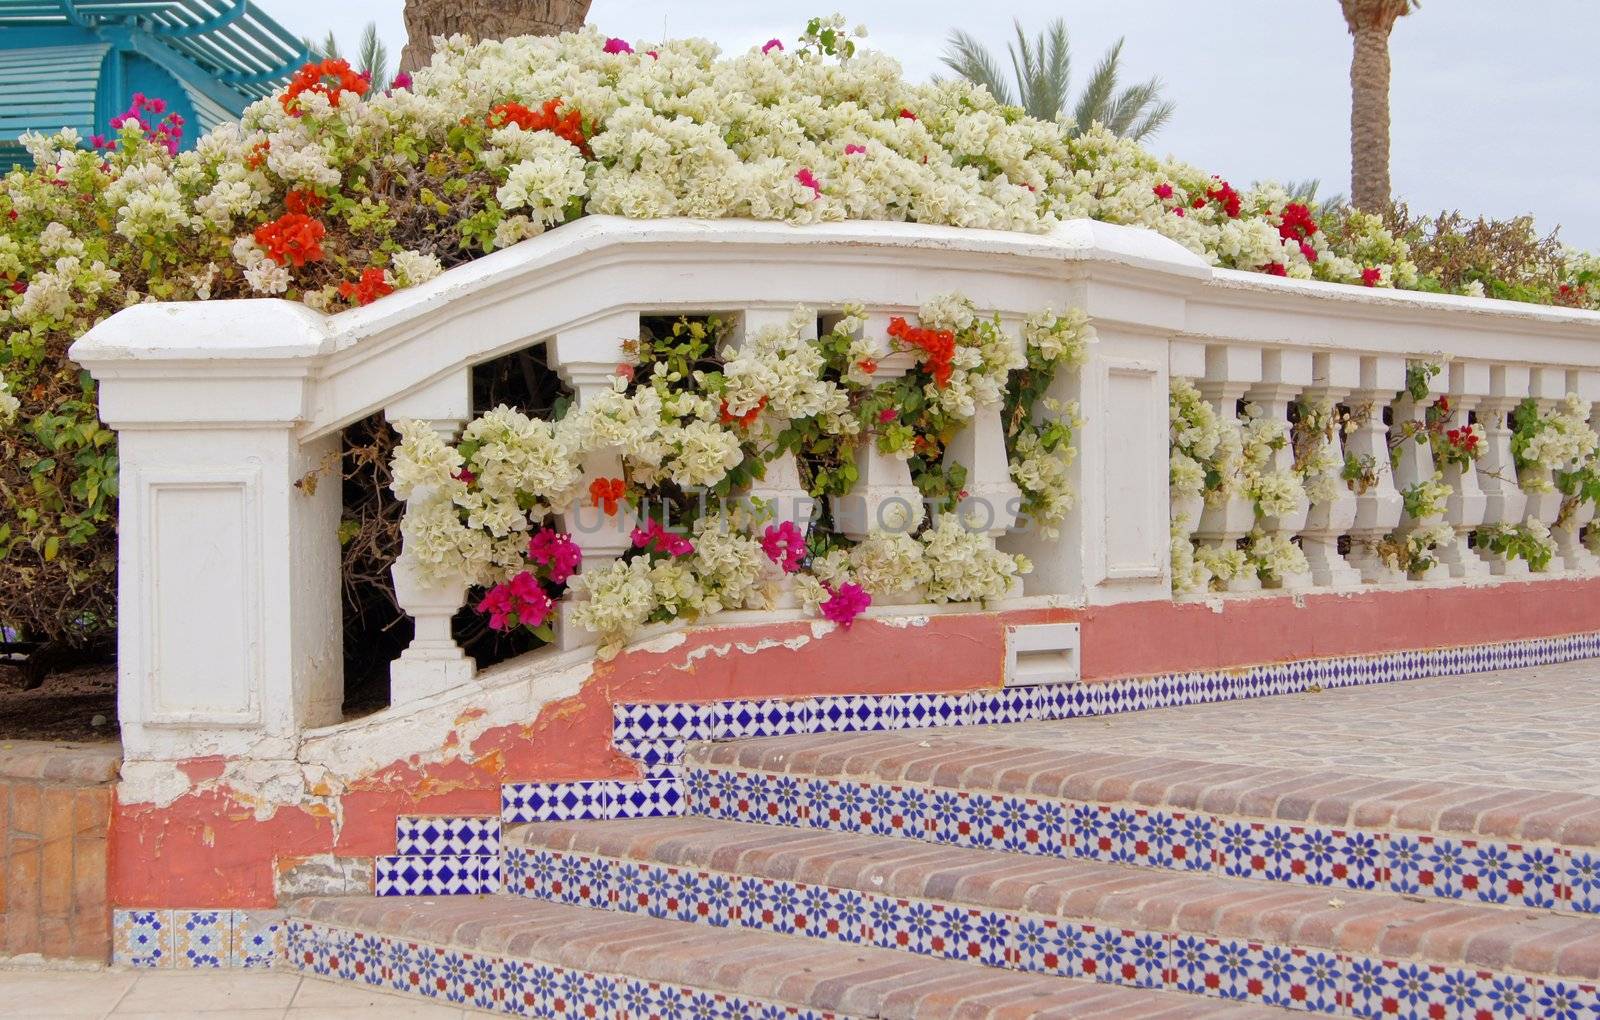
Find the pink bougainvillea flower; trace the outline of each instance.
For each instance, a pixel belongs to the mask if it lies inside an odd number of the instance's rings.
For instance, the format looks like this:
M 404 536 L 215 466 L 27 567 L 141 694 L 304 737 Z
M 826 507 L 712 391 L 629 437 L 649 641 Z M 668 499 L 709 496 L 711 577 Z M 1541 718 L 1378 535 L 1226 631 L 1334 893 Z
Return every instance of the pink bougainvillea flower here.
M 774 563 L 780 566 L 785 573 L 794 573 L 798 571 L 806 553 L 805 537 L 793 522 L 785 521 L 775 525 L 770 525 L 765 529 L 761 541 L 763 552 Z
M 582 554 L 580 547 L 567 535 L 550 528 L 542 528 L 529 539 L 528 556 L 532 561 L 548 568 L 550 581 L 557 584 L 565 583 L 578 569 Z
M 820 198 L 822 193 L 821 185 L 810 168 L 802 168 L 795 176 L 795 180 L 803 186 L 810 188 L 816 198 Z
M 634 528 L 630 536 L 633 546 L 640 549 L 659 552 L 675 558 L 689 555 L 694 552 L 694 544 L 684 536 L 668 531 L 658 520 L 652 519 L 647 522 L 647 528 Z
M 761 52 L 765 54 L 769 53 L 773 50 L 784 51 L 784 44 L 777 38 L 771 38 L 761 47 Z
M 604 46 L 604 52 L 611 54 L 632 54 L 634 51 L 630 44 L 623 39 L 614 37 L 608 39 Z
M 871 605 L 871 597 L 863 588 L 853 583 L 844 583 L 835 588 L 830 585 L 824 585 L 830 594 L 830 598 L 820 604 L 820 610 L 825 618 L 838 624 L 844 629 L 849 630 L 855 619 Z
M 523 571 L 509 581 L 491 587 L 476 608 L 481 613 L 488 615 L 490 629 L 506 632 L 516 626 L 539 627 L 547 619 L 554 605 L 533 574 Z
M 887 423 L 895 420 L 898 416 L 898 410 L 894 408 L 886 408 L 879 412 L 878 419 L 880 423 Z
M 413 83 L 413 79 L 409 72 L 401 71 L 393 78 L 389 87 L 391 90 L 396 89 L 410 89 Z
M 1153 191 L 1156 196 L 1163 200 L 1171 198 L 1173 194 L 1173 189 L 1170 183 L 1163 183 L 1154 187 Z
M 844 152 L 847 156 L 854 154 L 863 154 L 867 152 L 866 146 L 852 143 L 845 145 Z

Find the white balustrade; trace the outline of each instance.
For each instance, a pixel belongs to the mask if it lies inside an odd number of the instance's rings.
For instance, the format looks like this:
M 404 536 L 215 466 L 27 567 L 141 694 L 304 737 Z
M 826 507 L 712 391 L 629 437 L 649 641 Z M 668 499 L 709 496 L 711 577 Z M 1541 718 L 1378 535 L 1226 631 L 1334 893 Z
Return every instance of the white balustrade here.
M 121 434 L 119 715 L 128 760 L 244 755 L 292 764 L 305 731 L 339 722 L 342 679 L 338 471 L 341 429 L 381 411 L 394 420 L 422 420 L 452 439 L 469 416 L 468 384 L 473 366 L 541 343 L 581 406 L 611 385 L 645 314 L 733 313 L 738 341 L 804 305 L 824 314 L 865 301 L 882 380 L 908 370 L 909 354 L 888 355 L 887 321 L 939 293 L 962 292 L 1014 334 L 1023 317 L 1046 307 L 1084 309 L 1100 337 L 1081 369 L 1058 375 L 1049 396 L 1080 401 L 1085 421 L 1072 471 L 1080 501 L 1053 538 L 1036 528 L 1000 534 L 997 541 L 1035 561 L 1025 593 L 1058 604 L 1099 604 L 1168 598 L 1171 521 L 1203 542 L 1234 546 L 1255 527 L 1300 542 L 1310 577 L 1282 579 L 1283 587 L 1404 583 L 1378 548 L 1401 528 L 1400 486 L 1433 477 L 1431 450 L 1406 443 L 1393 473 L 1384 413 L 1404 387 L 1406 359 L 1445 356 L 1454 427 L 1476 414 L 1488 437 L 1475 472 L 1446 468 L 1453 495 L 1444 518 L 1458 538 L 1436 576 L 1473 581 L 1484 564 L 1459 541 L 1478 527 L 1536 519 L 1557 525 L 1553 577 L 1596 569 L 1592 504 L 1561 513 L 1560 494 L 1524 496 L 1512 458 L 1507 415 L 1530 394 L 1546 410 L 1573 391 L 1600 415 L 1600 314 L 1482 300 L 1347 287 L 1215 269 L 1168 239 L 1136 228 L 1072 220 L 1043 237 L 897 223 L 786 224 L 587 218 L 358 309 L 329 317 L 280 299 L 138 305 L 103 321 L 72 349 L 99 382 L 101 417 Z M 1356 427 L 1327 438 L 1320 459 L 1366 466 L 1353 487 L 1316 485 L 1334 496 L 1276 519 L 1259 519 L 1245 495 L 1206 507 L 1173 505 L 1167 490 L 1169 378 L 1191 378 L 1222 417 L 1236 421 L 1241 398 L 1257 401 L 1271 420 L 1288 423 L 1290 402 L 1345 403 Z M 469 594 L 464 585 L 423 586 L 399 549 L 396 594 L 415 624 L 415 639 L 392 667 L 393 713 L 415 712 L 417 699 L 474 698 L 473 664 L 450 637 L 450 621 Z M 866 439 L 858 450 L 856 484 L 832 509 L 839 532 L 859 539 L 876 527 L 908 526 L 924 509 L 905 462 Z M 563 518 L 591 572 L 627 551 L 635 515 L 592 506 L 589 482 L 624 477 L 615 450 L 590 457 L 577 503 Z M 951 462 L 966 466 L 968 495 L 1004 512 L 1014 500 L 999 409 L 986 408 L 946 446 Z M 751 490 L 784 520 L 807 521 L 797 465 L 780 456 Z M 559 650 L 535 653 L 518 670 L 572 661 L 593 638 L 563 625 Z M 1426 401 L 1397 401 L 1396 430 L 1426 415 Z M 1496 576 L 1526 573 L 1523 561 L 1484 555 Z M 1237 592 L 1261 587 L 1249 576 L 1227 586 Z
M 1403 495 L 1415 486 L 1434 484 L 1437 470 L 1428 436 L 1426 420 L 1428 411 L 1438 397 L 1445 396 L 1445 381 L 1443 375 L 1430 375 L 1427 379 L 1427 392 L 1422 398 L 1415 397 L 1408 391 L 1402 391 L 1393 404 L 1392 444 L 1398 442 L 1394 467 L 1395 485 Z M 1399 531 L 1401 538 L 1443 522 L 1444 511 L 1416 517 L 1403 508 Z M 1431 566 L 1410 572 L 1413 579 L 1430 581 L 1449 576 L 1449 572 L 1443 562 L 1434 556 Z
M 966 526 L 973 530 L 982 530 L 997 539 L 1011 530 L 1019 516 L 1021 492 L 1011 477 L 1001 404 L 979 405 L 972 422 L 956 434 L 946 447 L 943 464 L 945 468 L 958 464 L 966 469 L 965 492 L 957 511 Z M 1002 320 L 1002 328 L 1016 351 L 1022 351 L 1021 322 L 1017 319 Z
M 1292 437 L 1292 424 L 1289 418 L 1289 405 L 1312 383 L 1312 353 L 1308 350 L 1277 348 L 1262 352 L 1262 380 L 1246 391 L 1246 398 L 1261 407 L 1265 420 L 1281 425 L 1286 435 Z M 1308 499 L 1301 498 L 1289 513 L 1279 516 L 1263 516 L 1259 525 L 1265 532 L 1283 538 L 1294 538 L 1306 527 L 1310 505 Z M 1308 571 L 1293 573 L 1271 579 L 1268 588 L 1301 589 L 1314 586 L 1313 575 Z M 1289 472 L 1295 463 L 1292 438 L 1273 453 L 1269 467 L 1272 472 Z
M 1350 403 L 1357 426 L 1347 442 L 1347 451 L 1355 457 L 1364 477 L 1357 483 L 1355 520 L 1349 533 L 1352 545 L 1349 559 L 1367 583 L 1390 583 L 1404 580 L 1404 574 L 1383 556 L 1378 545 L 1398 526 L 1404 505 L 1392 471 L 1388 434 L 1384 415 L 1395 395 L 1405 384 L 1406 368 L 1404 358 L 1387 355 L 1362 357 L 1358 387 L 1351 392 Z
M 1518 474 L 1512 451 L 1512 424 L 1509 417 L 1529 394 L 1529 371 L 1525 366 L 1497 365 L 1490 368 L 1490 395 L 1479 403 L 1478 417 L 1486 432 L 1486 448 L 1478 463 L 1479 482 L 1486 497 L 1484 520 L 1485 526 L 1521 524 L 1528 506 L 1528 499 L 1518 482 Z M 1485 550 L 1484 556 L 1489 561 L 1493 575 L 1515 577 L 1526 576 L 1529 572 L 1527 562 Z
M 1335 493 L 1332 499 L 1311 502 L 1301 537 L 1301 547 L 1306 556 L 1314 585 L 1326 587 L 1352 587 L 1361 584 L 1361 573 L 1350 565 L 1338 549 L 1339 539 L 1349 532 L 1356 520 L 1357 500 L 1343 476 L 1345 460 L 1343 424 L 1337 413 L 1338 404 L 1360 385 L 1360 358 L 1353 354 L 1338 352 L 1323 352 L 1313 355 L 1312 384 L 1303 391 L 1307 406 L 1329 415 L 1329 431 L 1316 433 L 1309 459 L 1331 463 L 1331 477 L 1305 479 L 1309 486 L 1316 487 L 1318 482 Z
M 1232 345 L 1211 345 L 1206 350 L 1205 374 L 1200 385 L 1201 394 L 1213 407 L 1226 428 L 1237 427 L 1239 422 L 1238 402 L 1250 388 L 1262 381 L 1262 355 L 1258 348 Z M 1253 499 L 1238 492 L 1236 477 L 1235 487 L 1225 499 L 1208 501 L 1195 533 L 1197 538 L 1205 544 L 1230 548 L 1247 536 L 1257 523 Z M 1226 581 L 1226 590 L 1234 592 L 1259 590 L 1262 586 L 1259 579 L 1253 572 Z
M 1564 503 L 1562 516 L 1551 532 L 1556 542 L 1561 569 L 1567 572 L 1582 573 L 1600 572 L 1600 557 L 1584 545 L 1584 531 L 1596 518 L 1596 504 L 1592 501 L 1570 498 Z M 1567 373 L 1567 391 L 1578 397 L 1582 406 L 1589 408 L 1588 422 L 1591 429 L 1600 432 L 1600 372 L 1572 370 Z M 1595 538 L 1600 539 L 1600 528 L 1589 528 Z
M 1491 575 L 1489 566 L 1470 545 L 1470 534 L 1484 523 L 1488 500 L 1479 483 L 1475 460 L 1464 465 L 1455 461 L 1441 466 L 1444 482 L 1452 488 L 1444 518 L 1455 534 L 1455 541 L 1439 550 L 1439 559 L 1452 578 L 1483 578 Z M 1456 361 L 1448 366 L 1450 417 L 1447 424 L 1449 429 L 1469 430 L 1472 422 L 1471 413 L 1489 393 L 1490 367 L 1479 363 Z
M 1554 468 L 1529 467 L 1523 469 L 1519 477 L 1527 497 L 1525 516 L 1526 520 L 1538 520 L 1548 526 L 1555 524 L 1560 514 L 1562 498 L 1554 483 Z M 1530 370 L 1529 393 L 1541 415 L 1549 414 L 1562 402 L 1567 393 L 1565 371 L 1549 367 L 1536 367 Z

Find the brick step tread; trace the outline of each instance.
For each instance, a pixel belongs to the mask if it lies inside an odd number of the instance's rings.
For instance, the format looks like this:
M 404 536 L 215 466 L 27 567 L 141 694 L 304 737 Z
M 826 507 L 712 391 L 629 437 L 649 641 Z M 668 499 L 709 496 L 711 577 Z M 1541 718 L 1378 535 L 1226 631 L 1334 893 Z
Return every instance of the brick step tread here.
M 613 975 L 857 1017 L 982 1020 L 986 1018 L 1056 1017 L 1237 1018 L 1268 1018 L 1282 1014 L 1278 1008 L 1216 1001 L 1189 995 L 1000 970 L 980 972 L 958 961 L 928 959 L 888 950 L 839 945 L 735 928 L 698 928 L 673 921 L 506 896 L 381 899 L 369 897 L 321 897 L 298 900 L 287 909 L 290 928 L 304 923 L 495 958 L 542 963 L 574 971 Z
M 1588 794 L 1469 783 L 1392 779 L 1314 768 L 1267 767 L 1166 756 L 1071 750 L 1071 724 L 1043 723 L 899 731 L 803 735 L 690 745 L 686 756 L 688 763 L 835 778 L 848 778 L 1171 809 L 1299 823 L 1529 841 L 1551 841 L 1568 847 L 1600 848 L 1600 797 Z M 1046 725 L 1060 730 L 1060 748 L 1007 741 L 1006 731 L 1037 732 Z
M 1093 861 L 1017 855 L 999 851 L 930 844 L 871 835 L 690 817 L 612 822 L 549 822 L 508 828 L 506 844 L 851 890 L 861 893 L 1060 918 L 1090 925 L 1235 939 L 1436 964 L 1457 964 L 1591 980 L 1600 978 L 1600 919 L 1545 911 L 1403 896 L 1388 892 L 1313 887 Z

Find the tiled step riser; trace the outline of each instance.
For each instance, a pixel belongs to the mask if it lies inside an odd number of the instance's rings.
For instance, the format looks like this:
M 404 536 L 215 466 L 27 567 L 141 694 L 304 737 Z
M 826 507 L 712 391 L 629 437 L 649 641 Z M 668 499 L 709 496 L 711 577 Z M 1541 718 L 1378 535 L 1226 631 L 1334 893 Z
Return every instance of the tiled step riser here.
M 638 781 L 612 780 L 507 784 L 501 788 L 503 824 L 519 824 L 550 821 L 602 821 L 636 818 L 678 817 L 686 812 L 680 765 L 657 766 L 653 777 Z
M 303 921 L 292 921 L 288 931 L 287 964 L 300 972 L 461 1006 L 515 1016 L 582 1017 L 734 1017 L 767 1020 L 845 1020 L 828 1013 L 685 986 L 642 981 L 622 975 L 579 971 L 527 960 L 518 960 L 423 944 Z
M 1476 969 L 1381 959 L 1321 949 L 1077 923 L 1023 912 L 979 909 L 966 905 L 627 860 L 601 855 L 511 846 L 506 853 L 507 892 L 536 899 L 718 927 L 744 928 L 964 961 L 988 967 L 1187 993 L 1318 1013 L 1365 1016 L 1428 1015 L 1431 1007 L 1448 1009 L 1468 1002 L 1491 1009 L 1493 995 L 1569 997 L 1582 1008 L 1600 1010 L 1600 992 L 1591 984 Z M 1412 982 L 1415 1012 L 1390 1010 L 1382 1000 L 1396 997 L 1404 982 Z
M 684 775 L 689 813 L 733 821 L 863 833 L 1030 855 L 1083 859 L 1340 889 L 1375 890 L 1529 908 L 1600 913 L 1600 851 L 1301 826 L 1105 804 L 1087 804 L 1012 795 L 690 766 Z
M 491 894 L 499 891 L 501 875 L 502 826 L 500 819 L 490 816 L 400 816 L 396 823 L 397 854 L 374 859 L 374 894 L 380 896 L 430 896 Z

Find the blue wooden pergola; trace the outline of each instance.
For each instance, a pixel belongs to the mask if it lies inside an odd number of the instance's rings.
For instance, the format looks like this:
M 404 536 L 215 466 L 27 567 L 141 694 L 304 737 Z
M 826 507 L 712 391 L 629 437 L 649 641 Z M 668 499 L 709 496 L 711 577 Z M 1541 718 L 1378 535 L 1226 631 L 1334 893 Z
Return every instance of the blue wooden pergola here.
M 217 124 L 236 118 L 249 103 L 270 94 L 311 57 L 304 43 L 247 0 L 0 0 L 0 171 L 28 158 L 15 140 L 22 132 L 77 128 L 84 137 L 108 132 L 110 119 L 125 111 L 134 92 L 163 99 L 186 120 L 183 144 L 189 148 L 200 134 Z

